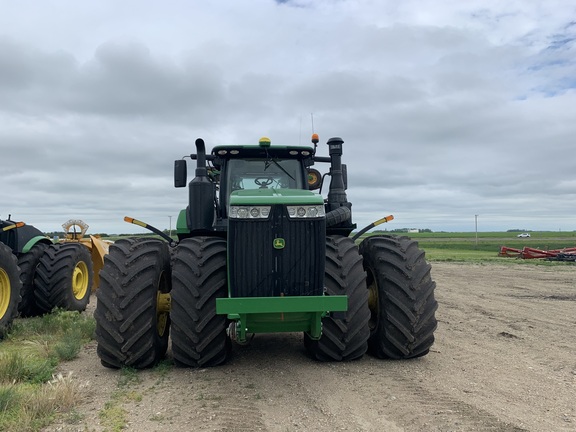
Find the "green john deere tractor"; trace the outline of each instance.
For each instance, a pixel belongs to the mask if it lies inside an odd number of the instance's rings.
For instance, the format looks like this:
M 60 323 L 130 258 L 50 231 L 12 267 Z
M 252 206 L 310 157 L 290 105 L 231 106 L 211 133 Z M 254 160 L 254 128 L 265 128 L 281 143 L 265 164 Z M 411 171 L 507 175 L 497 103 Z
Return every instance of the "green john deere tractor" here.
M 112 246 L 101 271 L 96 310 L 98 354 L 104 366 L 146 368 L 154 365 L 166 355 L 170 327 L 174 364 L 186 367 L 208 367 L 224 363 L 230 354 L 231 342 L 246 343 L 255 333 L 302 332 L 305 347 L 311 357 L 323 361 L 343 361 L 360 359 L 368 349 L 379 358 L 406 359 L 426 355 L 434 341 L 436 303 L 429 265 L 416 242 L 406 237 L 383 235 L 365 237 L 358 247 L 355 240 L 370 228 L 391 218 L 382 219 L 351 236 L 356 227 L 346 193 L 347 182 L 346 167 L 341 161 L 343 140 L 339 138 L 328 139 L 329 157 L 316 156 L 318 137 L 313 135 L 313 146 L 274 146 L 264 137 L 257 146 L 228 145 L 215 147 L 207 156 L 202 138 L 196 141 L 196 153 L 189 156 L 197 161 L 195 177 L 189 184 L 189 205 L 179 213 L 177 224 L 178 243 L 164 235 L 165 240 L 142 238 L 120 240 Z M 187 184 L 186 160 L 175 161 L 175 187 L 183 187 Z M 330 170 L 324 176 L 311 167 L 316 163 L 330 163 Z M 313 190 L 321 189 L 327 175 L 331 178 L 327 198 Z M 140 221 L 125 219 L 163 235 L 160 231 Z
M 7 296 L 9 291 L 7 281 L 12 279 L 5 276 L 0 295 L 0 316 L 4 309 L 7 317 L 17 313 L 24 317 L 35 316 L 50 312 L 57 307 L 68 310 L 83 311 L 87 306 L 91 292 L 92 280 L 92 261 L 89 250 L 84 246 L 78 243 L 55 244 L 39 230 L 33 226 L 11 220 L 9 216 L 8 220 L 0 220 L 0 241 L 13 256 L 5 259 L 12 261 L 17 260 L 19 278 L 21 282 L 21 289 L 17 299 L 15 295 L 9 301 Z
M 3 337 L 14 319 L 19 313 L 24 316 L 33 315 L 35 311 L 34 290 L 34 277 L 39 258 L 52 243 L 35 227 L 19 222 L 12 221 L 9 216 L 8 220 L 0 220 L 0 337 Z

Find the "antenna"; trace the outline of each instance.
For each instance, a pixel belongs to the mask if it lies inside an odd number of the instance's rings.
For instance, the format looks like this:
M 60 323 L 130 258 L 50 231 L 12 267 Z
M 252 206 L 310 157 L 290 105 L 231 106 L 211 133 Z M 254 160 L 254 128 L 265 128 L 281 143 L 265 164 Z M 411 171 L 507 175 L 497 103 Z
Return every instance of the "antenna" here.
M 299 134 L 299 145 L 301 145 L 302 141 L 301 143 L 302 135 L 302 113 L 300 116 Z

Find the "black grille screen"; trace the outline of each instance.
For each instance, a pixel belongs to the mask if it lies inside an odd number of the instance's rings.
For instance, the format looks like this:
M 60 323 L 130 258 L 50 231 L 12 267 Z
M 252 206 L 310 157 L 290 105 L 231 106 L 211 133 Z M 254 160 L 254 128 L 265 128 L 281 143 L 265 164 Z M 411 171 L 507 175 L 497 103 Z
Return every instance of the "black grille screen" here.
M 232 297 L 252 297 L 321 295 L 323 291 L 325 256 L 325 220 L 302 220 L 289 219 L 284 205 L 274 205 L 268 220 L 259 220 L 229 219 L 228 243 L 229 265 L 229 277 Z M 274 249 L 274 239 L 284 239 L 284 249 Z

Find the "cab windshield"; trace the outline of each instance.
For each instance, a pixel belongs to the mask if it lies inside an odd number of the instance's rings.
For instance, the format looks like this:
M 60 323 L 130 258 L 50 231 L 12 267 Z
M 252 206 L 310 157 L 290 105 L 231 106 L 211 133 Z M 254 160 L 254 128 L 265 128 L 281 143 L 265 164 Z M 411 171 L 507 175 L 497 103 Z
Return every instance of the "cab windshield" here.
M 302 171 L 302 165 L 300 161 L 295 159 L 229 159 L 227 169 L 227 182 L 230 193 L 237 190 L 279 188 L 304 189 Z

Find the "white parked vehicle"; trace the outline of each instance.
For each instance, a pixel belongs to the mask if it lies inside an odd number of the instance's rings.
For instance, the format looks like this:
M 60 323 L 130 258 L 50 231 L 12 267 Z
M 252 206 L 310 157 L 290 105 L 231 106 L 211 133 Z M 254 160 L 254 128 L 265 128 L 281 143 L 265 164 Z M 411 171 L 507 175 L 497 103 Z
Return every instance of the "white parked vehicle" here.
M 522 234 L 518 234 L 517 237 L 522 238 L 527 238 L 531 237 L 529 233 L 520 233 Z

